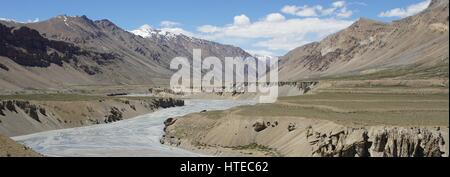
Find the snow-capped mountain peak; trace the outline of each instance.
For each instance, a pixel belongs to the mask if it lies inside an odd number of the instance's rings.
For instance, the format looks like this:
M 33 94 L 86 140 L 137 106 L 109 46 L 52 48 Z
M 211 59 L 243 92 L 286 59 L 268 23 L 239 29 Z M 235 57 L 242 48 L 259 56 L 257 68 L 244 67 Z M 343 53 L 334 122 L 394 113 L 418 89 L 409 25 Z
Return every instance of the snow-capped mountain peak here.
M 159 38 L 163 37 L 170 38 L 174 38 L 178 36 L 178 35 L 165 30 L 156 29 L 147 24 L 146 24 L 135 30 L 129 31 L 132 33 L 136 35 L 140 36 L 144 38 L 148 38 L 155 37 Z

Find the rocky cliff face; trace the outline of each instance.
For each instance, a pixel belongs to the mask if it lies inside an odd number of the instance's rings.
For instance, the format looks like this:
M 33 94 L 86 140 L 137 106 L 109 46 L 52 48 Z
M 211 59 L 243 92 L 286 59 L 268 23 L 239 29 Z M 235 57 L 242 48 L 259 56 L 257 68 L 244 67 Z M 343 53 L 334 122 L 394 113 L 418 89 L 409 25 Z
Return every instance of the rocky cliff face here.
M 29 101 L 15 100 L 9 100 L 5 101 L 1 101 L 0 104 L 0 116 L 6 116 L 5 111 L 13 112 L 18 113 L 18 109 L 19 109 L 24 112 L 30 117 L 36 121 L 41 123 L 38 112 L 45 116 L 47 116 L 45 108 L 42 108 L 33 104 L 29 104 L 31 103 Z
M 312 156 L 323 157 L 442 157 L 444 153 L 446 143 L 438 128 L 434 129 L 414 127 L 408 128 L 399 127 L 379 128 L 369 130 L 362 128 L 349 128 L 345 130 L 337 132 L 323 133 L 316 131 L 310 126 L 307 131 L 307 139 L 313 148 L 312 152 Z
M 18 64 L 27 67 L 49 67 L 52 63 L 61 67 L 65 63 L 74 67 L 91 75 L 95 74 L 95 71 L 89 70 L 91 66 L 80 64 L 78 58 L 83 57 L 91 58 L 96 63 L 99 65 L 104 65 L 110 60 L 117 59 L 115 55 L 110 53 L 102 53 L 91 51 L 82 50 L 81 48 L 69 43 L 61 41 L 50 40 L 44 37 L 37 31 L 24 26 L 15 28 L 6 26 L 0 23 L 0 56 L 4 56 L 9 58 Z M 2 64 L 4 69 L 8 68 Z
M 298 80 L 316 78 L 345 77 L 354 76 L 381 77 L 375 73 L 384 73 L 382 77 L 405 77 L 417 79 L 424 70 L 439 70 L 445 73 L 436 72 L 426 75 L 433 78 L 448 78 L 448 64 L 449 54 L 448 45 L 449 41 L 448 20 L 449 6 L 448 1 L 442 0 L 433 0 L 429 8 L 416 15 L 390 23 L 385 23 L 363 18 L 360 19 L 346 29 L 330 36 L 321 41 L 305 45 L 291 51 L 280 59 L 280 80 Z M 402 68 L 410 71 L 407 72 L 385 72 L 390 69 L 397 71 Z

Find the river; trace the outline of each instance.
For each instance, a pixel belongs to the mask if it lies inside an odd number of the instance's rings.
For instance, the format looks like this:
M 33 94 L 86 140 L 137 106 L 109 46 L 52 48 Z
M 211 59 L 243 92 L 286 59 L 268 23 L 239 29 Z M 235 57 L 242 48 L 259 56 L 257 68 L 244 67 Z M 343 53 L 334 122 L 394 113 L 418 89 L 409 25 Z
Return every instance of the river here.
M 177 117 L 205 110 L 223 110 L 242 105 L 248 105 L 255 104 L 255 101 L 243 100 L 185 100 L 185 106 L 163 109 L 151 113 L 109 124 L 102 124 L 76 128 L 47 131 L 28 135 L 13 137 L 13 139 L 21 143 L 46 156 L 67 156 L 71 157 L 84 156 L 104 157 L 137 156 L 157 157 L 186 156 L 190 157 L 195 156 L 202 156 L 202 155 L 178 148 L 160 144 L 159 140 L 163 133 L 163 121 L 170 117 Z

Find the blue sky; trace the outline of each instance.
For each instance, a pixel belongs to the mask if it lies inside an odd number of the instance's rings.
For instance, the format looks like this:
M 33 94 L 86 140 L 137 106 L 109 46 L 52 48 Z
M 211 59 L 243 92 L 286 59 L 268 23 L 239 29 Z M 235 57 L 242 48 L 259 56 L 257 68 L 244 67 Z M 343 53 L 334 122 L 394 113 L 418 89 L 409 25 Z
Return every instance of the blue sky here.
M 3 7 L 0 13 L 0 18 L 11 19 L 23 22 L 48 19 L 57 15 L 86 15 L 92 19 L 108 19 L 127 30 L 133 30 L 145 24 L 176 33 L 183 33 L 197 37 L 238 46 L 253 53 L 276 55 L 282 55 L 291 49 L 309 42 L 316 41 L 349 25 L 360 17 L 365 17 L 382 21 L 389 21 L 414 14 L 426 7 L 429 0 L 348 0 L 344 1 L 328 0 L 319 1 L 307 0 L 175 0 L 84 0 L 5 0 L 1 3 Z

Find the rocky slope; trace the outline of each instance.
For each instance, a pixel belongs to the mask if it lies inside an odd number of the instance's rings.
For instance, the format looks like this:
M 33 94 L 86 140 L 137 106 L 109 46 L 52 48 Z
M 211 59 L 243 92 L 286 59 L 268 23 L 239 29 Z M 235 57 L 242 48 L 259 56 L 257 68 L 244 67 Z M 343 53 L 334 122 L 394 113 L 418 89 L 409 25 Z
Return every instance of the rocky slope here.
M 33 133 L 48 130 L 77 127 L 97 124 L 110 123 L 152 112 L 158 109 L 185 105 L 184 101 L 170 98 L 126 98 L 91 97 L 83 99 L 71 100 L 67 98 L 60 99 L 33 100 L 29 101 L 20 99 L 0 99 L 0 134 L 8 136 L 15 136 Z
M 280 69 L 280 80 L 299 80 L 325 78 L 358 76 L 364 79 L 369 78 L 401 78 L 405 79 L 432 78 L 448 79 L 449 43 L 448 19 L 449 9 L 449 3 L 445 0 L 433 0 L 429 7 L 419 14 L 389 23 L 378 22 L 373 20 L 362 18 L 357 21 L 349 27 L 320 41 L 302 46 L 291 51 L 281 58 Z
M 58 16 L 42 22 L 25 24 L 0 21 L 0 89 L 5 92 L 27 89 L 59 89 L 75 85 L 97 85 L 101 84 L 116 85 L 133 84 L 166 85 L 173 71 L 169 69 L 169 62 L 175 57 L 183 57 L 192 58 L 192 49 L 201 48 L 203 56 L 232 57 L 246 57 L 250 55 L 241 49 L 236 47 L 193 38 L 178 34 L 174 37 L 158 37 L 144 38 L 124 30 L 108 20 L 92 20 L 84 16 Z

